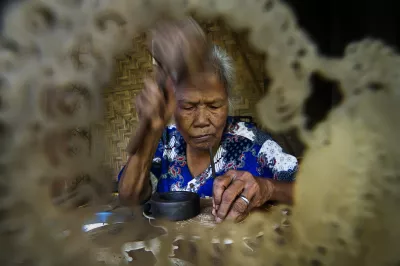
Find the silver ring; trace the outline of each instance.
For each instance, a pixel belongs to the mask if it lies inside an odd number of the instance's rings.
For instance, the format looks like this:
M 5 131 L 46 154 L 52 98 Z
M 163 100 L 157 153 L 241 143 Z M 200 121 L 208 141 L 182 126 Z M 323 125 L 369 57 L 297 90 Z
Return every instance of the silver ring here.
M 242 195 L 239 196 L 248 206 L 250 202 L 245 196 Z

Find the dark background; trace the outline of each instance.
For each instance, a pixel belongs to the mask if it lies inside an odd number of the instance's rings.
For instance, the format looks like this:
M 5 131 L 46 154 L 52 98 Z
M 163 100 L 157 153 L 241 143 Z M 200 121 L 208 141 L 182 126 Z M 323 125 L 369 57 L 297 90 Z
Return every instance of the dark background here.
M 322 52 L 328 55 L 333 55 L 338 56 L 343 53 L 343 49 L 348 42 L 361 39 L 365 37 L 373 37 L 381 39 L 390 45 L 398 47 L 399 26 L 400 18 L 400 1 L 392 0 L 282 0 L 291 5 L 297 15 L 298 21 L 307 31 L 319 45 Z M 11 3 L 14 4 L 24 0 L 0 0 L 0 18 L 6 6 Z M 3 22 L 1 18 L 0 28 Z
M 321 52 L 325 55 L 336 57 L 341 57 L 347 44 L 354 41 L 358 41 L 368 37 L 379 39 L 399 51 L 399 45 L 400 29 L 399 25 L 400 19 L 400 0 L 390 0 L 324 0 L 284 0 L 294 9 L 299 23 L 308 33 L 318 45 Z M 309 128 L 313 128 L 318 122 L 324 118 L 330 109 L 340 103 L 341 96 L 335 83 L 330 81 L 324 80 L 317 77 L 313 77 L 313 93 L 306 103 L 305 112 L 309 118 L 308 120 Z
M 324 54 L 334 56 L 341 56 L 345 47 L 349 42 L 360 40 L 366 37 L 378 38 L 399 49 L 398 44 L 400 15 L 400 1 L 392 0 L 328 0 L 323 1 L 319 0 L 284 0 L 289 3 L 295 11 L 300 25 L 307 30 L 307 31 L 319 45 L 320 49 Z
M 400 0 L 382 0 L 376 1 L 370 0 L 283 0 L 293 8 L 296 14 L 299 23 L 318 45 L 321 52 L 325 55 L 337 57 L 342 56 L 346 45 L 351 42 L 361 40 L 367 37 L 379 39 L 399 51 L 399 46 L 398 37 L 400 37 L 400 32 L 399 27 L 400 23 Z M 312 93 L 305 105 L 304 111 L 308 119 L 308 128 L 311 129 L 327 116 L 329 110 L 341 102 L 341 96 L 336 83 L 314 75 L 312 78 Z M 2 19 L 5 8 L 9 3 L 14 4 L 25 0 L 0 0 L 0 29 L 3 23 Z M 292 152 L 298 156 L 302 155 L 304 148 L 298 139 L 295 137 L 290 139 L 294 147 Z M 268 84 L 268 77 L 266 77 L 266 84 Z

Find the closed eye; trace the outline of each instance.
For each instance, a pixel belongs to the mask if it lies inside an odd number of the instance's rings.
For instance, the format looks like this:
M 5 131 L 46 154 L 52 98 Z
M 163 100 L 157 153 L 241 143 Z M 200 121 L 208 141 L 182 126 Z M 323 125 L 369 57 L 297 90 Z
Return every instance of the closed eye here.
M 221 108 L 221 105 L 210 105 L 209 108 L 215 110 Z
M 183 110 L 188 110 L 186 111 L 194 110 L 195 107 L 193 106 L 185 106 L 181 107 Z

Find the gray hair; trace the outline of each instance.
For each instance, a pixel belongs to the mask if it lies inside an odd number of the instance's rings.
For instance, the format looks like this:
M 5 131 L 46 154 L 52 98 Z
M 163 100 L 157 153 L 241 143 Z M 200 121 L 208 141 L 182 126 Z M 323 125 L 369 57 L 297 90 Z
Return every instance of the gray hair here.
M 233 61 L 231 57 L 220 47 L 214 44 L 211 48 L 210 55 L 209 59 L 212 65 L 213 69 L 219 77 L 225 88 L 227 92 L 228 98 L 230 98 L 232 89 L 235 85 L 235 70 Z
M 233 107 L 231 99 L 231 94 L 232 90 L 235 85 L 235 69 L 233 59 L 229 56 L 227 52 L 217 45 L 211 45 L 207 60 L 209 64 L 208 71 L 210 71 L 217 75 L 219 79 L 222 83 L 226 91 L 228 98 L 230 111 L 232 111 Z M 181 78 L 179 82 L 183 82 L 186 80 Z
M 218 75 L 218 77 L 225 87 L 228 98 L 229 113 L 233 112 L 233 105 L 231 99 L 231 92 L 235 84 L 235 69 L 233 59 L 229 56 L 227 52 L 217 45 L 212 45 L 210 51 L 208 60 L 210 61 L 212 70 Z M 175 119 L 173 117 L 169 124 L 173 124 Z

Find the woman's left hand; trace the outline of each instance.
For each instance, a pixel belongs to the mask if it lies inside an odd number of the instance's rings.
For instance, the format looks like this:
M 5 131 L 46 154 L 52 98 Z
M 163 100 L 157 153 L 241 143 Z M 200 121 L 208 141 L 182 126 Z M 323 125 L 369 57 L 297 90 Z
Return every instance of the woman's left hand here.
M 222 222 L 225 219 L 234 220 L 235 222 L 239 222 L 245 219 L 248 215 L 250 210 L 254 208 L 262 205 L 271 198 L 273 191 L 273 184 L 266 178 L 256 178 L 250 172 L 230 170 L 225 175 L 215 178 L 213 186 L 213 213 L 218 223 Z

